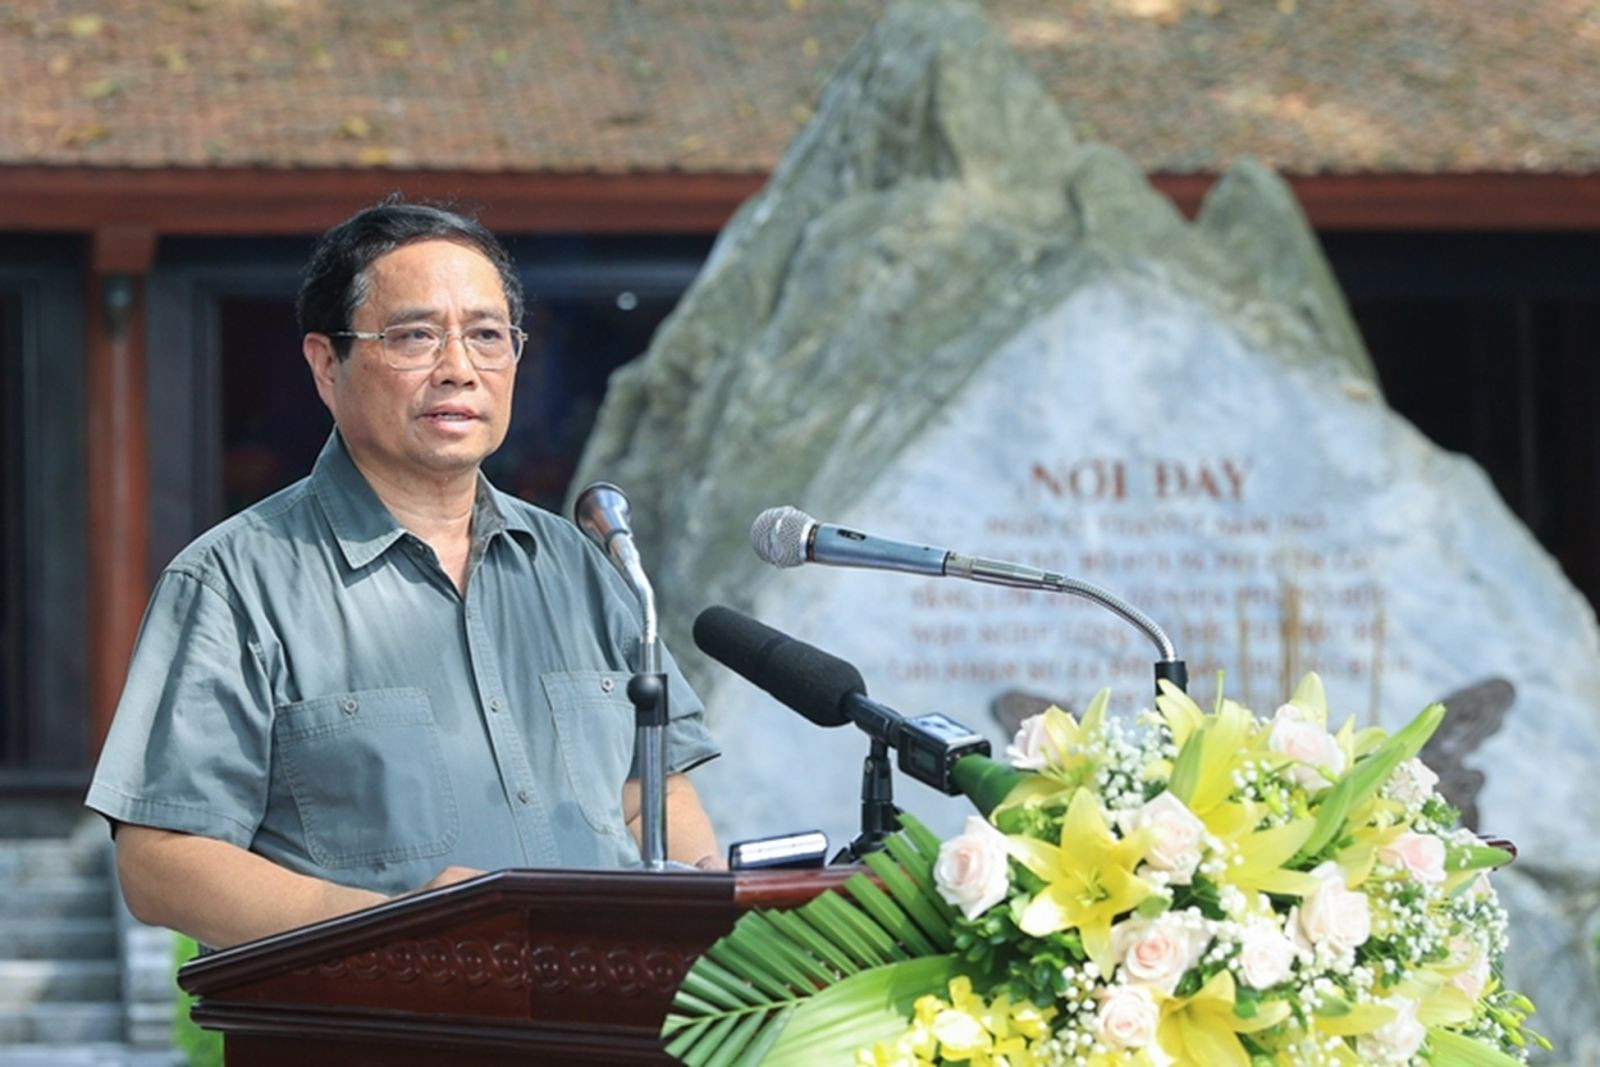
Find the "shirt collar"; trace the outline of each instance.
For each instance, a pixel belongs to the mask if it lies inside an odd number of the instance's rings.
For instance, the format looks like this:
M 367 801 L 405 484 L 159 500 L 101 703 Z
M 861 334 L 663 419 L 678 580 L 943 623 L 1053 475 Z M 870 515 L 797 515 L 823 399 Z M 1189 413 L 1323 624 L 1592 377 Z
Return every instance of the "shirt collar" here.
M 313 468 L 310 484 L 322 507 L 346 561 L 353 570 L 365 567 L 406 534 L 353 462 L 337 429 L 332 432 Z M 533 536 L 534 531 L 519 509 L 502 506 L 499 493 L 479 471 L 472 520 L 474 546 L 485 545 L 496 534 L 509 530 Z
M 354 569 L 362 568 L 380 555 L 405 533 L 356 467 L 336 428 L 322 450 L 311 473 L 311 487 L 320 503 L 347 563 Z

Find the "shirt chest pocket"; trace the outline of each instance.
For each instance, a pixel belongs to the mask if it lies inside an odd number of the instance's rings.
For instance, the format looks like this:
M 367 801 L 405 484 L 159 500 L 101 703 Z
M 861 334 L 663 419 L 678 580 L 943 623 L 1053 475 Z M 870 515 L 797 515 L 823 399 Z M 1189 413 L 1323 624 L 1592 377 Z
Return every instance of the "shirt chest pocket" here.
M 626 837 L 621 810 L 621 791 L 632 769 L 635 732 L 635 712 L 625 693 L 630 674 L 615 672 L 579 671 L 571 672 L 545 672 L 540 678 L 550 705 L 570 789 L 586 822 L 594 831 Z
M 415 687 L 348 692 L 277 707 L 273 731 L 274 770 L 285 780 L 302 824 L 307 855 L 324 868 L 343 868 L 421 859 L 443 854 L 455 844 L 460 832 L 459 817 L 428 695 Z

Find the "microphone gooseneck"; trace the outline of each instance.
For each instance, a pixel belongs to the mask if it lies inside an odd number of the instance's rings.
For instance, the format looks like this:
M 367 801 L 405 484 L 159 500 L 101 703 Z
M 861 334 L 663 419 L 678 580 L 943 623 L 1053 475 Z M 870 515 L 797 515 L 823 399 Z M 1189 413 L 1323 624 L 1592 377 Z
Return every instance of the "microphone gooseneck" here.
M 667 679 L 660 666 L 657 613 L 654 592 L 633 540 L 629 502 L 620 488 L 608 482 L 596 482 L 585 488 L 574 502 L 574 521 L 586 536 L 612 561 L 638 596 L 642 611 L 642 637 L 639 667 L 627 686 L 627 694 L 635 709 L 636 735 L 635 744 L 640 779 L 640 852 L 646 870 L 667 870 L 665 727 L 669 721 Z

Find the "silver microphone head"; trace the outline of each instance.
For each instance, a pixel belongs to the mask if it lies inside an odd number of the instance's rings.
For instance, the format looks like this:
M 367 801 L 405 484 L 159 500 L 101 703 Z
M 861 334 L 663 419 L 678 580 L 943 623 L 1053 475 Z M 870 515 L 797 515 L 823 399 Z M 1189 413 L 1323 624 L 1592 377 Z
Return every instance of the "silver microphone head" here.
M 756 517 L 751 528 L 751 540 L 755 553 L 764 561 L 779 567 L 796 567 L 806 562 L 806 543 L 811 531 L 817 524 L 811 516 L 792 506 L 768 508 Z
M 630 512 L 628 500 L 620 488 L 608 482 L 596 482 L 584 489 L 574 501 L 574 520 L 581 530 L 603 550 L 609 550 L 609 541 L 618 534 L 631 535 Z

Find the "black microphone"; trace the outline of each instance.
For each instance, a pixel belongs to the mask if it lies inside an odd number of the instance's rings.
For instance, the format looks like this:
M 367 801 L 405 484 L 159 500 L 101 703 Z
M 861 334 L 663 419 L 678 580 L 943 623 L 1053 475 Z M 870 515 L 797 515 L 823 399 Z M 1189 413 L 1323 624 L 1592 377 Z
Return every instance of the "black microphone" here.
M 694 622 L 693 636 L 698 648 L 817 725 L 831 727 L 853 722 L 872 738 L 897 750 L 899 769 L 916 780 L 954 796 L 962 791 L 951 783 L 951 771 L 957 761 L 968 755 L 990 755 L 989 741 L 942 713 L 927 714 L 911 718 L 868 698 L 860 672 L 850 663 L 722 605 L 705 609 Z
M 858 670 L 848 662 L 791 637 L 726 606 L 713 606 L 702 611 L 693 624 L 693 640 L 701 650 L 820 727 L 838 727 L 851 720 L 841 705 L 846 694 L 865 694 L 867 688 Z

